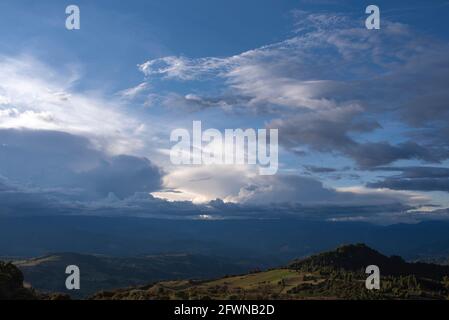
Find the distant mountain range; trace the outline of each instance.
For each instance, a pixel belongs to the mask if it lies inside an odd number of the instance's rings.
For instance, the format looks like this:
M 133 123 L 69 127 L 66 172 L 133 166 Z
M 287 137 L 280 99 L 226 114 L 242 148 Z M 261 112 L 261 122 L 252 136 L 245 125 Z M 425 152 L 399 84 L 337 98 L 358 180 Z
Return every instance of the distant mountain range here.
M 275 267 L 286 264 L 293 259 L 332 249 L 340 245 L 350 243 L 364 243 L 377 250 L 389 255 L 399 255 L 408 260 L 422 260 L 443 259 L 449 256 L 449 222 L 424 222 L 416 224 L 400 224 L 385 226 L 354 222 L 330 222 L 290 219 L 268 220 L 217 220 L 213 221 L 195 220 L 177 220 L 122 217 L 60 216 L 37 216 L 33 217 L 0 217 L 0 256 L 24 258 L 42 256 L 57 252 L 74 252 L 105 255 L 119 257 L 185 253 L 198 255 L 227 257 L 231 261 L 252 260 L 263 268 Z

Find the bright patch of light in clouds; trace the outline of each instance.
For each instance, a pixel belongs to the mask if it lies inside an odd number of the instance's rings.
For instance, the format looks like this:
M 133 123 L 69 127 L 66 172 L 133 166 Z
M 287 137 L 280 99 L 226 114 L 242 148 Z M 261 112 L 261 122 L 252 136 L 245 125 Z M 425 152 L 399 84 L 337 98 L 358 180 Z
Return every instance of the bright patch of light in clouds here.
M 0 57 L 0 95 L 2 103 L 0 122 L 0 128 L 19 128 L 61 131 L 88 136 L 99 146 L 112 153 L 118 154 L 133 151 L 141 147 L 141 142 L 134 134 L 135 129 L 142 125 L 135 119 L 115 101 L 94 93 L 79 93 L 74 88 L 76 82 L 80 80 L 79 75 L 73 70 L 58 71 L 29 56 L 21 56 L 16 58 Z

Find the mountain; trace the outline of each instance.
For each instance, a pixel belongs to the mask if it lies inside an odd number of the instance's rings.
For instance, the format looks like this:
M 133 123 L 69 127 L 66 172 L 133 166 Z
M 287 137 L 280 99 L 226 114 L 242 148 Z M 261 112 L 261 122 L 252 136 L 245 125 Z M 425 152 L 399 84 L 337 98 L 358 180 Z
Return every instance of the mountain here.
M 136 299 L 255 299 L 445 299 L 449 298 L 449 267 L 425 263 L 407 263 L 401 258 L 396 256 L 388 257 L 362 244 L 342 246 L 337 249 L 294 261 L 285 267 L 273 269 L 266 271 L 226 277 L 208 281 L 196 280 L 166 281 L 139 287 L 100 292 L 93 295 L 91 299 L 107 300 Z M 366 290 L 365 285 L 366 276 L 365 267 L 374 264 L 378 265 L 381 272 L 381 290 Z
M 340 247 L 333 251 L 325 252 L 303 259 L 297 260 L 290 264 L 289 268 L 300 270 L 313 270 L 326 268 L 330 268 L 334 270 L 342 270 L 355 272 L 359 271 L 363 272 L 368 265 L 377 265 L 380 269 L 383 275 L 394 276 L 400 276 L 413 275 L 417 277 L 433 279 L 440 281 L 449 274 L 449 266 L 438 265 L 429 263 L 418 262 L 412 263 L 405 262 L 401 257 L 397 256 L 388 257 L 374 250 L 363 244 L 358 244 L 354 245 L 349 245 Z
M 94 255 L 70 253 L 59 253 L 36 258 L 12 261 L 22 271 L 26 282 L 41 292 L 63 292 L 77 298 L 82 298 L 101 290 L 140 285 L 163 280 L 184 279 L 204 279 L 222 276 L 229 274 L 246 272 L 255 266 L 245 261 L 241 261 L 232 263 L 223 258 L 199 255 L 181 254 L 172 254 L 130 257 L 115 257 L 100 255 Z M 66 290 L 65 285 L 66 274 L 65 270 L 68 265 L 77 265 L 80 269 L 82 286 L 80 290 L 70 291 Z
M 37 291 L 33 288 L 24 285 L 24 278 L 22 272 L 16 266 L 11 263 L 7 263 L 0 261 L 0 301 L 3 300 L 66 300 L 70 299 L 70 296 L 63 294 L 58 293 L 54 293 L 44 294 Z
M 383 226 L 357 222 L 332 222 L 291 219 L 281 219 L 215 220 L 211 221 L 197 220 L 178 220 L 123 217 L 69 216 L 4 217 L 0 215 L 0 256 L 31 257 L 41 256 L 56 252 L 74 252 L 122 257 L 166 253 L 184 253 L 227 257 L 231 260 L 253 259 L 261 263 L 261 268 L 268 268 L 286 264 L 294 259 L 325 251 L 346 243 L 364 243 L 377 250 L 389 255 L 399 255 L 408 260 L 416 260 L 449 256 L 449 223 L 443 221 Z
M 17 267 L 10 263 L 0 262 L 0 300 L 14 300 L 19 299 L 24 300 L 37 299 L 37 295 L 30 289 L 23 286 L 23 275 Z

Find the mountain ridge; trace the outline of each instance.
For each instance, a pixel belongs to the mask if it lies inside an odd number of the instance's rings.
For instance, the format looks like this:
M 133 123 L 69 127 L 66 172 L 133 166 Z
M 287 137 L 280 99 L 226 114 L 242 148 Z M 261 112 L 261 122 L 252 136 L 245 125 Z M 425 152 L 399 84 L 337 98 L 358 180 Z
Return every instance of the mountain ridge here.
M 394 255 L 388 257 L 369 247 L 364 244 L 360 243 L 341 246 L 332 251 L 323 252 L 306 258 L 296 260 L 288 265 L 289 268 L 300 269 L 310 269 L 328 267 L 335 269 L 335 270 L 342 269 L 346 271 L 363 271 L 369 265 L 377 265 L 380 269 L 382 274 L 391 276 L 412 275 L 438 280 L 442 280 L 444 276 L 449 275 L 449 266 L 423 262 L 406 262 L 402 257 Z

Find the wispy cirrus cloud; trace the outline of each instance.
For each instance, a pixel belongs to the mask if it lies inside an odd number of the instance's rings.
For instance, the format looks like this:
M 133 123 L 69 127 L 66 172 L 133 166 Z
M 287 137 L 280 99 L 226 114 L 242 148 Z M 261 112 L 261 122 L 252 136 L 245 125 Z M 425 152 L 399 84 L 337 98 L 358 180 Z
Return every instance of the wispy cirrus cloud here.
M 140 95 L 144 92 L 149 89 L 150 85 L 146 82 L 143 82 L 134 87 L 129 88 L 118 92 L 117 94 L 122 98 L 125 99 L 133 99 Z

